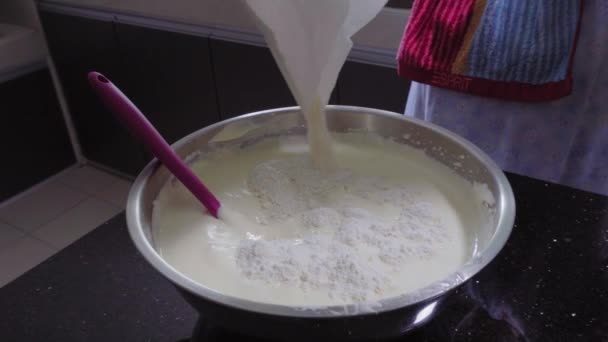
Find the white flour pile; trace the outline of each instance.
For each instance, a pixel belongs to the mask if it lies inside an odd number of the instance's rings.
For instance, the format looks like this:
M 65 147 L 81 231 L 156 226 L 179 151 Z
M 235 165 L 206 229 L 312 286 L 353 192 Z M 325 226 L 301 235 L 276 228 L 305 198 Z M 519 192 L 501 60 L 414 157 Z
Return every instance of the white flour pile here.
M 237 248 L 237 264 L 245 276 L 252 280 L 261 281 L 273 286 L 296 286 L 304 291 L 319 290 L 327 293 L 328 297 L 347 302 L 363 302 L 386 292 L 397 285 L 392 274 L 409 261 L 433 257 L 436 244 L 441 244 L 449 237 L 432 203 L 420 201 L 416 193 L 383 178 L 359 176 L 344 170 L 323 174 L 315 169 L 305 156 L 286 159 L 265 161 L 257 165 L 250 174 L 248 181 L 249 190 L 259 201 L 262 209 L 261 222 L 265 224 L 283 222 L 287 230 L 296 222 L 309 229 L 296 238 L 262 239 L 256 240 L 244 239 Z M 393 217 L 382 217 L 370 210 L 377 206 L 393 206 L 397 215 Z M 342 202 L 331 199 L 341 198 Z M 357 203 L 361 206 L 350 206 Z
M 178 182 L 168 182 L 161 190 L 155 203 L 152 223 L 155 230 L 155 243 L 163 258 L 177 270 L 202 285 L 224 294 L 259 302 L 303 307 L 337 305 L 357 303 L 372 304 L 381 299 L 408 293 L 442 279 L 459 268 L 470 256 L 472 237 L 468 236 L 466 227 L 480 226 L 480 210 L 486 210 L 471 184 L 420 151 L 363 133 L 333 134 L 335 168 L 330 171 L 320 171 L 314 167 L 303 139 L 269 138 L 252 145 L 218 150 L 206 155 L 192 165 L 194 171 L 217 195 L 225 210 L 220 221 L 202 211 L 199 202 Z

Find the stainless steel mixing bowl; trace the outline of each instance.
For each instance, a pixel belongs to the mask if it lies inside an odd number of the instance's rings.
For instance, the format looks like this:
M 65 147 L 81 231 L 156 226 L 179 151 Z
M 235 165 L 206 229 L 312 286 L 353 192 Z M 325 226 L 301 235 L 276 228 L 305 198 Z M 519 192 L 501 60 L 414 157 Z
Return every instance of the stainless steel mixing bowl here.
M 204 321 L 250 335 L 289 340 L 382 338 L 398 336 L 428 321 L 438 310 L 443 298 L 486 266 L 498 253 L 505 244 L 511 232 L 515 214 L 515 205 L 512 190 L 504 174 L 490 158 L 471 143 L 448 131 L 434 125 L 398 114 L 375 109 L 343 106 L 329 106 L 326 111 L 328 126 L 334 132 L 368 131 L 426 151 L 427 155 L 437 160 L 468 180 L 486 184 L 496 202 L 487 204 L 488 224 L 482 227 L 467 227 L 477 231 L 476 250 L 467 263 L 448 277 L 417 291 L 382 301 L 382 306 L 372 313 L 361 309 L 359 305 L 336 306 L 312 310 L 255 302 L 225 295 L 195 282 L 176 270 L 161 257 L 155 247 L 154 232 L 151 222 L 153 203 L 161 188 L 170 177 L 168 171 L 156 159 L 146 166 L 135 181 L 128 198 L 127 217 L 130 234 L 137 248 L 150 264 L 176 285 L 185 298 L 198 310 Z M 283 134 L 302 134 L 305 130 L 304 122 L 297 106 L 257 112 L 227 120 L 202 129 L 182 139 L 173 145 L 178 154 L 185 158 L 210 145 L 218 133 L 237 127 L 256 127 L 243 138 L 244 143 L 251 142 L 264 136 Z

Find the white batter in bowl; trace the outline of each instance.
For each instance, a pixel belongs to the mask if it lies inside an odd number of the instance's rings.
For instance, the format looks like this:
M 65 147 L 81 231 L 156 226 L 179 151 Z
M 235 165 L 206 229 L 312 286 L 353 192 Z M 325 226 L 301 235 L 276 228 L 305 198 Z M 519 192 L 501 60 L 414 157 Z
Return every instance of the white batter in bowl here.
M 224 220 L 219 220 L 206 213 L 198 201 L 178 181 L 168 181 L 162 188 L 154 204 L 152 224 L 156 233 L 155 240 L 160 255 L 180 273 L 205 287 L 227 295 L 262 303 L 307 307 L 319 307 L 364 303 L 372 305 L 377 301 L 415 291 L 444 278 L 461 268 L 475 253 L 477 228 L 484 223 L 482 219 L 492 196 L 483 186 L 475 185 L 421 151 L 368 133 L 333 134 L 335 166 L 332 170 L 319 171 L 312 165 L 303 136 L 272 137 L 244 146 L 236 144 L 201 154 L 191 166 L 201 179 L 218 197 L 222 204 Z

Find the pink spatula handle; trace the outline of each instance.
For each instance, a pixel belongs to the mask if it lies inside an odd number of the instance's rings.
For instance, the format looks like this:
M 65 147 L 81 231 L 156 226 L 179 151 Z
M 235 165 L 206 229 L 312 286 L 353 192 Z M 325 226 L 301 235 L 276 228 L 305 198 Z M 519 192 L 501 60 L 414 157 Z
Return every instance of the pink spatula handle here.
M 101 74 L 96 72 L 89 72 L 88 79 L 93 89 L 102 101 L 107 107 L 127 129 L 149 149 L 176 177 L 181 182 L 189 189 L 192 193 L 206 208 L 211 214 L 217 218 L 221 204 L 217 199 L 173 150 L 160 134 L 141 112 L 111 81 Z

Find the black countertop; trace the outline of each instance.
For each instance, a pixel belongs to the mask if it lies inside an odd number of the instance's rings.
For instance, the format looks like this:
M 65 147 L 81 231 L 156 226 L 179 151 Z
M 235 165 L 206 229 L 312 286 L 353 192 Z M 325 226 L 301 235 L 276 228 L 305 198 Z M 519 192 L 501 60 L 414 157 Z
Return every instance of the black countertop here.
M 411 341 L 608 341 L 608 198 L 515 175 L 508 175 L 515 193 L 517 208 L 516 224 L 507 245 L 492 263 L 448 298 L 442 309 L 430 323 L 403 339 Z M 179 295 L 172 285 L 143 260 L 130 241 L 126 227 L 125 217 L 122 213 L 0 290 L 0 341 L 177 341 L 190 336 L 196 323 L 197 315 Z

